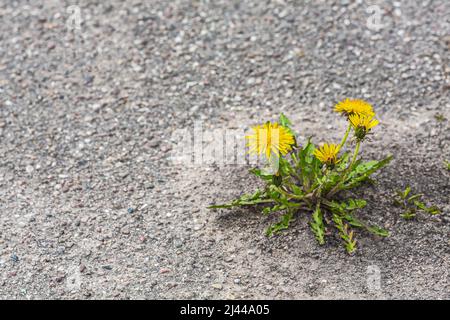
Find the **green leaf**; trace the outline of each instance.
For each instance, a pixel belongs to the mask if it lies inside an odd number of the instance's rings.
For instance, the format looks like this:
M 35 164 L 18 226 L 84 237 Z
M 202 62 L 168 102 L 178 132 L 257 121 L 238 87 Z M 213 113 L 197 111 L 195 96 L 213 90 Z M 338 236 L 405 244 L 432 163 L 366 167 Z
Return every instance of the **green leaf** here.
M 294 194 L 300 196 L 304 195 L 304 193 L 302 189 L 296 185 L 294 184 L 290 184 L 289 186 Z
M 419 199 L 424 195 L 422 194 L 415 194 L 417 195 L 413 195 L 407 199 L 408 204 L 409 203 L 413 203 L 415 199 L 416 200 Z
M 281 112 L 279 119 L 280 125 L 286 128 L 289 132 L 290 133 L 294 136 L 294 140 L 296 136 L 295 132 L 291 129 L 292 122 L 282 113 Z M 295 144 L 296 146 L 296 141 Z
M 441 210 L 436 206 L 433 206 L 429 207 L 425 208 L 427 209 L 422 209 L 426 212 L 432 215 L 437 215 L 441 213 Z
M 415 202 L 414 200 L 414 204 L 418 209 L 426 211 L 424 210 L 428 210 L 427 209 L 426 205 L 422 202 L 416 200 Z
M 276 201 L 276 202 L 280 202 L 280 198 L 281 200 L 283 196 L 282 194 L 279 190 L 277 186 L 273 185 L 269 185 L 266 192 L 267 192 L 267 196 L 272 199 Z
M 413 219 L 416 215 L 416 210 L 421 210 L 432 215 L 436 215 L 441 213 L 441 210 L 436 206 L 427 207 L 425 203 L 419 200 L 423 197 L 423 194 L 414 194 L 408 197 L 411 193 L 411 189 L 408 185 L 404 191 L 397 191 L 397 198 L 394 198 L 394 203 L 401 207 L 405 210 L 400 216 L 406 219 Z M 404 201 L 399 201 L 400 198 Z
M 315 148 L 314 144 L 311 143 L 311 138 L 309 138 L 305 146 L 299 150 L 298 155 L 300 165 L 301 169 L 306 169 L 308 166 L 308 164 L 312 163 L 312 159 L 314 150 Z
M 436 215 L 441 213 L 441 211 L 437 206 L 433 206 L 428 208 L 427 207 L 426 212 L 427 212 L 432 215 Z
M 341 202 L 333 201 L 332 202 L 328 204 L 332 212 L 339 213 L 342 215 L 346 215 L 348 211 L 352 211 L 363 208 L 367 205 L 367 201 L 363 199 L 349 199 L 346 203 L 345 201 Z
M 282 112 L 279 117 L 279 121 L 282 126 L 288 128 L 292 125 L 292 123 Z
M 340 171 L 342 171 L 346 169 L 350 158 L 350 153 L 347 152 L 342 155 L 338 164 L 337 165 L 337 169 Z
M 353 231 L 354 230 L 350 231 L 348 236 L 349 238 L 348 242 L 347 240 L 345 246 L 348 253 L 351 254 L 355 252 L 356 248 L 356 240 L 354 240 L 353 235 Z
M 251 173 L 260 178 L 268 182 L 273 180 L 272 179 L 273 175 L 271 174 L 266 173 L 260 169 L 256 168 L 252 168 L 254 169 L 250 169 L 250 173 Z
M 272 207 L 267 207 L 262 210 L 262 213 L 265 215 L 269 215 L 271 213 L 284 210 L 287 208 L 285 205 L 280 205 L 278 204 Z
M 424 211 L 432 215 L 436 215 L 441 213 L 441 210 L 436 206 L 427 207 L 424 203 L 416 200 L 415 202 L 414 200 L 414 205 L 419 209 Z
M 408 185 L 404 191 L 403 194 L 403 199 L 406 199 L 408 195 L 411 191 L 411 187 Z
M 356 249 L 356 241 L 354 238 L 354 234 L 350 227 L 346 224 L 344 222 L 342 218 L 339 214 L 333 214 L 333 220 L 341 238 L 344 242 L 345 246 L 346 249 L 349 254 L 353 253 Z
M 297 168 L 300 172 L 300 176 L 305 190 L 310 189 L 317 178 L 322 176 L 321 168 L 322 166 L 321 162 L 313 155 L 315 149 L 315 145 L 311 143 L 311 138 L 309 138 L 307 143 L 299 150 L 298 155 L 298 168 Z
M 343 216 L 342 216 L 351 226 L 360 228 L 365 226 L 360 220 L 353 216 L 353 214 L 349 213 L 348 213 Z
M 387 237 L 389 236 L 389 232 L 385 229 L 382 228 L 378 226 L 371 226 L 367 227 L 367 230 L 372 233 L 378 235 L 378 236 Z
M 363 199 L 349 199 L 346 208 L 348 210 L 354 210 L 363 208 L 367 205 L 367 201 Z
M 324 237 L 325 233 L 325 228 L 323 220 L 323 216 L 319 206 L 318 205 L 316 209 L 313 213 L 312 216 L 312 220 L 310 223 L 311 228 L 319 244 L 322 245 L 325 243 Z
M 273 202 L 273 200 L 269 199 L 268 200 L 267 194 L 259 190 L 258 189 L 255 193 L 251 194 L 245 194 L 243 195 L 239 198 L 227 204 L 213 205 L 209 206 L 208 209 L 212 209 L 229 208 L 241 206 L 253 205 Z
M 357 165 L 353 170 L 356 174 L 357 175 L 361 175 L 368 176 L 370 175 L 381 168 L 385 166 L 393 159 L 393 158 L 392 154 L 384 159 L 379 161 L 374 160 L 372 161 L 364 162 Z
M 412 210 L 408 210 L 404 212 L 405 213 L 400 214 L 401 217 L 407 220 L 412 219 L 416 216 L 415 212 Z
M 389 235 L 388 231 L 380 227 L 376 226 L 370 226 L 358 219 L 353 215 L 353 211 L 359 209 L 363 208 L 367 205 L 367 201 L 363 199 L 350 199 L 346 202 L 338 202 L 334 201 L 329 204 L 330 210 L 335 214 L 339 215 L 340 218 L 346 221 L 349 225 L 353 227 L 364 228 L 370 232 L 377 235 L 385 237 Z
M 358 185 L 369 178 L 371 174 L 387 165 L 392 159 L 392 154 L 384 159 L 379 161 L 371 161 L 357 164 L 352 170 L 348 176 L 347 180 L 345 184 L 342 189 L 347 189 L 352 188 Z
M 334 172 L 330 172 L 325 176 L 323 177 L 319 180 L 318 181 L 322 186 L 323 193 L 325 194 L 327 193 L 340 182 L 341 178 L 341 174 L 339 172 L 333 171 Z
M 266 233 L 267 236 L 271 236 L 276 234 L 283 230 L 287 229 L 289 227 L 289 223 L 293 220 L 293 212 L 288 212 L 284 214 L 281 217 L 280 221 L 272 225 L 267 228 Z

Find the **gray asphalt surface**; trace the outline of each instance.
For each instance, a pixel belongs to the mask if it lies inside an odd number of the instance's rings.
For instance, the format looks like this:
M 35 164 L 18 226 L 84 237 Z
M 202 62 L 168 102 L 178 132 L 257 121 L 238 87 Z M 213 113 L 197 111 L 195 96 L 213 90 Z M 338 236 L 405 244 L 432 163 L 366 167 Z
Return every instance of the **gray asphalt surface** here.
M 81 299 L 102 298 L 113 299 L 307 298 L 450 299 L 450 174 L 443 166 L 444 159 L 450 159 L 450 4 L 448 0 L 400 1 L 145 1 L 141 0 L 13 1 L 1 0 L 0 11 L 0 299 Z M 358 253 L 348 257 L 333 232 L 325 246 L 319 247 L 308 228 L 306 216 L 299 214 L 292 228 L 279 237 L 266 238 L 263 229 L 277 217 L 265 217 L 255 210 L 207 211 L 208 204 L 230 200 L 256 187 L 257 181 L 249 177 L 247 165 L 179 165 L 169 158 L 181 146 L 173 134 L 182 128 L 191 132 L 195 122 L 202 122 L 204 130 L 240 128 L 277 117 L 281 111 L 293 119 L 302 138 L 312 135 L 317 142 L 340 137 L 346 123 L 331 111 L 334 104 L 345 97 L 364 98 L 373 104 L 382 123 L 363 150 L 364 157 L 379 159 L 391 152 L 396 157 L 392 164 L 377 176 L 378 184 L 361 188 L 356 194 L 369 200 L 369 206 L 360 213 L 363 218 L 388 228 L 392 236 L 383 240 L 365 233 L 358 234 Z M 404 221 L 392 203 L 392 193 L 409 185 L 444 212 L 437 217 L 420 214 L 415 221 Z

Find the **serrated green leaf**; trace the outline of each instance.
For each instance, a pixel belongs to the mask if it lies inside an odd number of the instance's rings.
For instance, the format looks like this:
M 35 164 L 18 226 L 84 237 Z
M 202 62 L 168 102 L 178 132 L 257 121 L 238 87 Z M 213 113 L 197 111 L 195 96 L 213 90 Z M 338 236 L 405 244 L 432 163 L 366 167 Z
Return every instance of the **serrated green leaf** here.
M 399 215 L 401 216 L 401 217 L 407 220 L 412 219 L 416 216 L 415 212 L 411 210 L 408 210 L 403 213 Z
M 287 229 L 288 228 L 290 223 L 293 219 L 293 214 L 292 212 L 288 212 L 284 214 L 281 217 L 280 221 L 272 225 L 267 228 L 266 233 L 267 236 L 271 236 L 276 234 L 283 230 Z
M 267 192 L 268 197 L 274 200 L 278 201 L 282 196 L 282 195 L 279 190 L 277 186 L 273 185 L 269 185 L 266 192 Z
M 286 206 L 284 205 L 276 205 L 272 207 L 267 207 L 262 210 L 262 212 L 264 215 L 268 215 L 268 214 L 284 210 L 286 209 Z
M 259 190 L 258 189 L 255 193 L 251 194 L 245 194 L 229 203 L 226 204 L 214 205 L 209 206 L 208 209 L 214 209 L 229 208 L 241 206 L 256 205 L 256 204 L 269 203 L 274 201 L 270 199 L 269 199 L 266 193 Z
M 350 231 L 350 237 L 351 237 L 349 241 L 347 242 L 346 242 L 345 246 L 348 253 L 351 254 L 355 252 L 356 248 L 356 240 L 353 240 L 353 231 Z
M 423 211 L 427 210 L 427 208 L 425 204 L 423 202 L 419 201 L 418 202 L 417 200 L 413 202 L 416 207 L 421 210 L 425 210 Z
M 392 159 L 392 154 L 384 159 L 379 161 L 371 161 L 363 163 L 360 163 L 354 166 L 352 170 L 348 176 L 347 180 L 342 189 L 347 189 L 352 188 L 358 185 L 362 182 L 368 179 L 371 174 L 387 165 Z
M 417 201 L 414 201 L 414 205 L 419 209 L 424 211 L 432 215 L 436 215 L 441 213 L 440 209 L 436 206 L 427 207 L 424 202 L 419 201 L 415 200 Z
M 367 227 L 367 230 L 372 233 L 378 235 L 378 236 L 387 237 L 389 236 L 389 232 L 385 229 L 382 228 L 378 226 L 371 226 Z
M 322 245 L 325 243 L 324 237 L 325 233 L 325 228 L 323 220 L 323 216 L 319 206 L 318 205 L 316 209 L 313 213 L 312 216 L 312 220 L 310 223 L 311 228 L 319 244 Z
M 367 201 L 363 199 L 350 199 L 346 201 L 348 202 L 343 201 L 341 202 L 333 201 L 328 204 L 332 212 L 339 213 L 343 215 L 347 214 L 347 212 L 352 211 L 363 208 L 367 205 Z
M 364 225 L 360 220 L 355 217 L 350 213 L 348 213 L 343 216 L 343 217 L 351 226 L 356 227 L 360 227 L 358 228 L 364 227 Z
M 363 208 L 367 205 L 367 201 L 363 199 L 349 199 L 346 206 L 346 209 L 351 211 L 354 210 Z
M 335 227 L 338 229 L 340 237 L 344 241 L 345 247 L 347 251 L 350 255 L 352 253 L 356 250 L 356 240 L 354 240 L 354 233 L 348 225 L 344 223 L 342 217 L 338 214 L 334 213 L 333 216 L 333 222 L 335 223 Z
M 441 213 L 441 210 L 436 206 L 432 206 L 428 208 L 425 211 L 430 214 L 432 215 L 436 215 Z
M 328 204 L 330 209 L 334 215 L 338 215 L 341 220 L 345 220 L 349 225 L 353 227 L 364 228 L 370 232 L 375 234 L 381 236 L 385 237 L 389 235 L 388 231 L 377 226 L 370 226 L 355 217 L 352 212 L 355 210 L 363 208 L 368 204 L 364 199 L 350 199 L 346 202 L 344 201 L 339 203 L 339 202 L 334 201 Z

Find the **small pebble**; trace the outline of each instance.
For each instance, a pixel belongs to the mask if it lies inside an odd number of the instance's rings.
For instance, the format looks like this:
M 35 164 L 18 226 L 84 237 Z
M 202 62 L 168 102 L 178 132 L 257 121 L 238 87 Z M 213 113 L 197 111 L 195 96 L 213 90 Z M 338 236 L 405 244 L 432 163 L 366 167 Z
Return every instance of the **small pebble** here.
M 222 284 L 217 283 L 213 283 L 215 284 L 212 284 L 212 287 L 218 290 L 222 290 L 223 288 Z

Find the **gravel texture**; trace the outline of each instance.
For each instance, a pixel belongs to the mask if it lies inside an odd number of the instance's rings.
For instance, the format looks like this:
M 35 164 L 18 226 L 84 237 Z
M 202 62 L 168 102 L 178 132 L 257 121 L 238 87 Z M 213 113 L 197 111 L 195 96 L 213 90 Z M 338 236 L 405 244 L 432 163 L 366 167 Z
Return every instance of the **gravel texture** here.
M 118 1 L 66 1 L 0 1 L 0 247 L 0 299 L 144 298 L 149 299 L 271 298 L 280 299 L 313 298 L 450 299 L 450 173 L 444 169 L 443 161 L 450 158 L 450 4 L 448 0 L 398 1 L 230 1 Z M 373 103 L 382 123 L 363 150 L 364 157 L 378 159 L 391 152 L 396 160 L 377 176 L 378 185 L 361 188 L 356 192 L 370 202 L 360 216 L 388 228 L 392 235 L 384 240 L 365 233 L 359 234 L 358 253 L 349 257 L 332 234 L 325 246 L 318 247 L 304 217 L 300 213 L 292 227 L 281 236 L 266 238 L 263 230 L 277 217 L 264 217 L 256 210 L 207 211 L 207 204 L 228 201 L 259 184 L 247 174 L 248 165 L 179 165 L 169 158 L 179 146 L 173 134 L 180 129 L 192 130 L 195 121 L 201 121 L 205 130 L 238 128 L 274 118 L 282 111 L 292 118 L 303 139 L 311 134 L 316 142 L 339 137 L 346 123 L 331 111 L 333 104 L 346 97 L 363 98 Z M 444 211 L 440 216 L 419 215 L 416 221 L 404 221 L 392 203 L 392 193 L 408 184 Z M 372 27 L 374 3 L 383 11 L 382 28 L 376 30 Z M 381 277 L 379 291 L 369 284 L 378 271 Z M 79 8 L 81 25 L 76 23 Z

